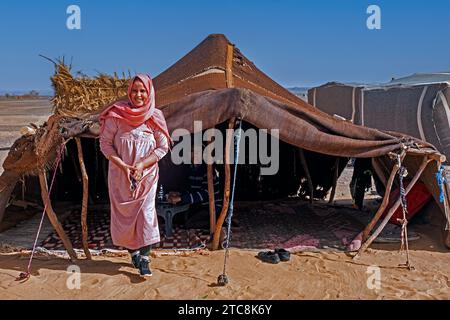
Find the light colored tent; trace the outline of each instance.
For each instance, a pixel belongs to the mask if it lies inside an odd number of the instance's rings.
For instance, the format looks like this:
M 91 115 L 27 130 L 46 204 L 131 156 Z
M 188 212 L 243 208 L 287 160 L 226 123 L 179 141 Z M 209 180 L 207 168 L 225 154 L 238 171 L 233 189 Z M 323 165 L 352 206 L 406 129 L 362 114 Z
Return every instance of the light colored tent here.
M 374 218 L 364 231 L 365 244 L 360 250 L 365 249 L 381 231 L 400 203 L 399 199 L 376 231 L 370 237 L 370 232 L 383 213 L 390 194 L 390 190 L 398 169 L 397 155 L 412 177 L 411 187 L 419 179 L 423 181 L 445 213 L 448 205 L 448 192 L 444 190 L 446 202 L 439 203 L 440 190 L 434 175 L 445 158 L 432 145 L 406 135 L 362 127 L 332 117 L 303 101 L 280 86 L 263 73 L 222 35 L 210 35 L 188 54 L 154 79 L 158 107 L 164 112 L 170 133 L 180 127 L 194 133 L 194 120 L 201 120 L 204 129 L 227 123 L 229 128 L 233 128 L 237 118 L 258 128 L 279 129 L 280 140 L 299 151 L 299 155 L 309 152 L 319 159 L 325 157 L 332 158 L 333 166 L 320 168 L 317 175 L 310 174 L 308 168 L 312 164 L 302 160 L 303 178 L 307 177 L 309 192 L 314 193 L 314 178 L 327 175 L 335 187 L 339 170 L 349 157 L 370 157 L 377 166 L 377 173 L 386 186 L 386 191 L 382 205 Z M 99 133 L 98 116 L 101 109 L 95 110 L 89 109 L 95 102 L 79 98 L 84 107 L 77 112 L 77 107 L 69 104 L 74 101 L 69 99 L 66 105 L 60 103 L 46 124 L 37 130 L 35 134 L 22 137 L 15 142 L 3 166 L 5 171 L 0 178 L 0 213 L 3 213 L 5 205 L 17 180 L 25 174 L 39 174 L 43 200 L 48 199 L 45 172 L 55 161 L 57 150 L 66 139 L 76 138 L 81 152 L 80 138 L 97 138 Z M 225 164 L 224 206 L 217 221 L 211 228 L 214 232 L 213 247 L 217 249 L 221 227 L 228 209 L 230 194 L 230 166 Z M 49 204 L 47 213 L 73 259 L 77 256 Z M 88 186 L 84 183 L 82 220 L 83 230 L 83 245 L 88 256 L 86 226 L 86 218 Z M 227 136 L 226 152 L 229 150 L 231 136 Z M 57 90 L 61 102 L 65 91 Z M 283 183 L 298 178 L 293 175 Z M 87 175 L 83 173 L 83 178 L 87 183 Z M 84 164 L 79 161 L 83 172 Z M 446 240 L 450 246 L 450 237 Z M 114 92 L 121 92 L 115 87 Z M 111 80 L 112 86 L 117 85 Z M 345 162 L 339 162 L 344 157 Z
M 450 73 L 435 73 L 433 74 L 415 74 L 407 77 L 396 79 L 384 84 L 367 85 L 361 84 L 347 84 L 332 82 L 308 90 L 308 103 L 331 115 L 338 115 L 356 124 L 383 130 L 402 132 L 428 142 L 432 144 L 449 159 L 450 157 Z

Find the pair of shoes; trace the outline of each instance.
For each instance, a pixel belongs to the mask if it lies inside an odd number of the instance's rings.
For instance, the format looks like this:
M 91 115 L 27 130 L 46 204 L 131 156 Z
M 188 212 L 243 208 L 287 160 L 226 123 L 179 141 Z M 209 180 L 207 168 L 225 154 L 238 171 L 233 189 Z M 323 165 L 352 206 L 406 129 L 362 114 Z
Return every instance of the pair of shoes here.
M 258 257 L 261 261 L 269 263 L 276 264 L 280 262 L 281 261 L 285 262 L 290 260 L 290 252 L 284 249 L 280 248 L 277 248 L 273 251 L 266 251 L 260 252 L 258 253 Z
M 290 252 L 282 248 L 277 248 L 273 251 L 279 256 L 280 260 L 281 261 L 285 262 L 290 260 Z
M 140 262 L 141 260 L 141 255 L 138 253 L 134 255 L 132 255 L 131 259 L 132 265 L 135 267 L 133 268 L 139 269 Z
M 145 277 L 153 276 L 152 275 L 152 273 L 149 267 L 149 265 L 150 261 L 146 259 L 141 259 L 139 266 L 139 268 L 140 276 Z
M 270 251 L 264 251 L 258 253 L 258 258 L 262 261 L 267 263 L 276 264 L 280 262 L 280 259 L 277 253 Z

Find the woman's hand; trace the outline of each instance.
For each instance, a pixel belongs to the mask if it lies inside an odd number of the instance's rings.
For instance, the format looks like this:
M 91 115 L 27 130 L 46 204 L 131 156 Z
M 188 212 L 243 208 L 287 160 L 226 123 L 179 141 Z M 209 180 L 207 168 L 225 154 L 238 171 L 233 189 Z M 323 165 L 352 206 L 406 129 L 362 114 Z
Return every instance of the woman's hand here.
M 109 158 L 109 161 L 111 161 L 117 166 L 121 169 L 122 169 L 126 176 L 129 183 L 131 184 L 131 174 L 134 169 L 132 166 L 128 165 L 121 159 L 118 156 L 114 155 Z
M 143 172 L 145 168 L 144 164 L 143 162 L 139 162 L 133 167 L 132 168 L 132 175 L 136 181 L 140 181 L 141 180 L 143 176 Z

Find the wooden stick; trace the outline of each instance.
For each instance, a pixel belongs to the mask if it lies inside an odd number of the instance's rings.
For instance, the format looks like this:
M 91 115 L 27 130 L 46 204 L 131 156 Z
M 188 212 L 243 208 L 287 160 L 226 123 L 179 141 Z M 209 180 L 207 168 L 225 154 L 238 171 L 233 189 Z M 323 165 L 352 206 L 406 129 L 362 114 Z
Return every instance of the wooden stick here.
M 361 247 L 353 258 L 355 258 L 367 249 L 376 238 L 377 238 L 384 228 L 401 203 L 401 199 L 399 197 L 381 223 L 378 227 L 370 237 Z M 428 157 L 425 157 L 421 165 L 412 180 L 408 185 L 405 191 L 405 196 L 407 196 L 410 191 L 413 187 L 427 166 L 433 159 L 429 159 Z
M 383 200 L 375 215 L 370 222 L 365 228 L 363 232 L 363 235 L 362 240 L 365 241 L 372 230 L 373 228 L 381 217 L 385 209 L 389 202 L 390 193 L 392 188 L 393 182 L 398 171 L 400 167 L 396 163 L 393 168 L 389 177 L 383 198 Z
M 208 152 L 207 163 L 207 172 L 208 190 L 209 202 L 210 224 L 210 235 L 214 234 L 215 229 L 216 225 L 216 221 L 215 200 L 215 196 L 213 177 L 213 172 L 212 159 L 210 154 Z M 210 134 L 209 133 L 208 138 L 209 145 L 212 143 Z M 207 132 L 210 133 L 210 131 Z
M 93 260 L 88 246 L 88 239 L 87 216 L 88 198 L 89 180 L 84 163 L 83 152 L 81 142 L 79 137 L 74 137 L 76 142 L 78 151 L 78 157 L 80 165 L 83 181 L 83 187 L 82 208 L 81 215 L 82 237 L 82 243 L 84 252 L 88 260 Z
M 300 158 L 303 169 L 304 170 L 307 177 L 309 192 L 310 190 L 310 203 L 313 203 L 314 195 L 314 191 L 313 184 L 309 170 L 304 153 L 303 149 L 299 149 Z
M 230 194 L 230 153 L 231 145 L 233 137 L 233 133 L 232 130 L 228 130 L 226 135 L 225 158 L 225 177 L 224 196 L 222 209 L 220 215 L 216 224 L 213 240 L 212 246 L 212 250 L 217 250 L 219 247 L 220 235 L 222 226 L 226 217 L 228 211 Z M 233 129 L 235 125 L 235 119 L 234 117 L 229 120 L 228 127 L 229 129 Z
M 335 168 L 334 173 L 332 190 L 330 196 L 328 203 L 330 204 L 333 203 L 337 186 L 337 182 L 339 173 L 339 162 L 340 160 L 337 156 L 335 163 Z
M 376 159 L 377 158 L 372 158 L 372 167 L 380 180 L 383 184 L 386 189 L 386 187 L 388 183 L 388 181 L 387 181 L 384 173 L 383 170 L 380 165 Z
M 56 231 L 58 235 L 62 241 L 69 255 L 72 260 L 77 260 L 77 256 L 73 248 L 72 244 L 70 240 L 67 236 L 54 211 L 52 207 L 51 202 L 49 196 L 46 175 L 44 171 L 39 171 L 39 178 L 41 189 L 41 195 L 45 207 L 46 204 L 46 212 L 52 225 Z

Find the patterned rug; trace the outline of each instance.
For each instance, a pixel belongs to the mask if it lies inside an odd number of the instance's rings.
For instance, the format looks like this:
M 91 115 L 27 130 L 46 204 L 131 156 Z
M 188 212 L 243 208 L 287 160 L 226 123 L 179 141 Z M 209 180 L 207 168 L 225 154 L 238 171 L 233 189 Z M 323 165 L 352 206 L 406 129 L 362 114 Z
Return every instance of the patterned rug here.
M 347 242 L 351 240 L 365 227 L 349 214 L 344 213 L 356 210 L 349 208 L 340 208 L 319 204 L 310 205 L 296 200 L 287 199 L 279 201 L 263 202 L 236 202 L 231 236 L 230 247 L 250 249 L 272 249 L 280 247 L 294 251 L 333 249 L 344 250 Z M 197 248 L 205 244 L 209 239 L 209 230 L 201 229 L 185 229 L 178 225 L 174 225 L 174 233 L 172 237 L 166 237 L 164 233 L 164 220 L 158 217 L 161 236 L 162 241 L 154 246 L 155 249 L 190 249 Z M 88 227 L 88 242 L 91 249 L 101 250 L 106 248 L 123 249 L 115 247 L 112 243 L 109 230 L 110 218 L 109 210 L 97 210 L 89 212 L 87 217 Z M 70 216 L 62 223 L 64 228 L 73 244 L 74 248 L 82 249 L 81 235 L 80 210 L 74 210 Z M 64 248 L 62 242 L 54 231 L 43 242 L 41 246 L 47 249 L 59 250 Z M 354 216 L 357 212 L 351 212 Z
M 153 246 L 154 249 L 195 249 L 205 244 L 209 239 L 209 230 L 193 229 L 187 230 L 175 225 L 172 237 L 165 237 L 164 220 L 158 217 L 161 238 L 161 242 Z M 114 246 L 112 242 L 110 231 L 110 213 L 109 209 L 90 211 L 87 216 L 88 234 L 88 245 L 90 249 L 99 250 L 107 248 L 120 250 L 124 248 Z M 82 242 L 81 215 L 80 210 L 74 210 L 69 217 L 65 219 L 62 225 L 73 245 L 74 249 L 82 249 Z M 45 249 L 54 250 L 59 250 L 64 249 L 63 243 L 56 232 L 51 232 L 41 244 Z
M 329 249 L 345 250 L 345 245 L 355 237 L 365 227 L 357 220 L 345 212 L 357 211 L 351 208 L 336 207 L 317 203 L 313 205 L 296 200 L 288 199 L 274 202 L 258 203 L 236 203 L 235 214 L 237 227 L 232 227 L 231 246 L 241 248 L 264 249 L 285 248 L 293 252 L 298 251 Z

